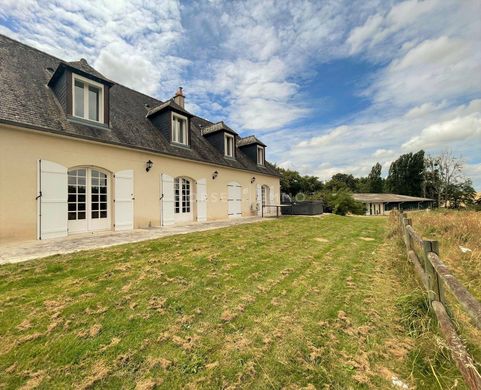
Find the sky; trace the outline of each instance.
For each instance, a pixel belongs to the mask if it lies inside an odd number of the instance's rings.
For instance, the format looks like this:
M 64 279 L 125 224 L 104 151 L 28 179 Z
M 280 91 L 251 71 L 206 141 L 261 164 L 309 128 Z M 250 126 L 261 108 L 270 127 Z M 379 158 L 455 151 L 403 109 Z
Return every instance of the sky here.
M 173 96 L 178 86 L 184 86 L 188 111 L 212 121 L 223 120 L 242 135 L 256 134 L 268 146 L 266 157 L 270 162 L 327 180 L 337 172 L 367 175 L 374 164 L 380 161 L 385 176 L 391 162 L 401 154 L 424 149 L 429 155 L 449 151 L 465 161 L 464 173 L 473 180 L 476 190 L 481 192 L 481 0 L 333 1 L 249 1 L 132 1 L 112 0 L 54 1 L 0 0 L 0 33 L 8 36 L 68 61 L 84 58 L 99 71 L 116 82 L 163 100 Z

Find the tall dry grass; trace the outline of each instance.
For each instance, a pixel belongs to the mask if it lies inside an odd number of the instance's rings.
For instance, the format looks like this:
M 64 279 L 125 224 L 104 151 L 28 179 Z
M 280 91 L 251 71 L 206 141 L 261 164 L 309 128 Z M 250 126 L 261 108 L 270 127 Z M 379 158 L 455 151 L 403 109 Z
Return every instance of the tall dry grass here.
M 418 212 L 408 213 L 413 222 L 414 229 L 425 238 L 437 240 L 440 242 L 440 257 L 445 264 L 450 268 L 455 275 L 478 300 L 481 300 L 481 213 L 472 211 L 429 211 L 425 212 Z M 470 249 L 466 253 L 459 247 Z
M 407 213 L 413 221 L 413 227 L 423 238 L 438 240 L 440 244 L 440 258 L 449 268 L 452 272 L 475 297 L 481 301 L 481 212 L 467 211 L 437 211 L 423 211 Z M 481 373 L 481 331 L 472 324 L 469 317 L 453 297 L 447 295 L 448 301 L 458 328 L 462 336 L 468 344 L 468 349 L 477 363 L 477 368 Z M 464 252 L 460 247 L 470 249 Z

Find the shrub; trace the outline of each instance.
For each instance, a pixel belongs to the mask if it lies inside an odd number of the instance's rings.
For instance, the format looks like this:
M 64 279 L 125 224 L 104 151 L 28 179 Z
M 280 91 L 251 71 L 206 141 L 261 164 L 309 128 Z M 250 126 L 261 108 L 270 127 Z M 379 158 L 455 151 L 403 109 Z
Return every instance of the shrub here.
M 341 190 L 336 193 L 324 194 L 323 199 L 332 210 L 333 213 L 340 215 L 345 215 L 349 213 L 361 215 L 361 214 L 365 214 L 365 207 L 363 203 L 357 201 L 352 197 L 352 193 L 347 190 Z

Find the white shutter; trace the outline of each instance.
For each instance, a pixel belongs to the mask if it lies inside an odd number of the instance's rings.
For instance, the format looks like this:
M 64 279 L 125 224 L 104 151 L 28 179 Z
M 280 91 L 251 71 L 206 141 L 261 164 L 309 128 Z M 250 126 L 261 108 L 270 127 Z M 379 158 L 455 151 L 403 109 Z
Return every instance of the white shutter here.
M 68 232 L 67 203 L 68 194 L 67 173 L 67 168 L 59 164 L 45 160 L 39 160 L 38 164 L 39 168 L 38 187 L 39 187 L 38 202 L 38 224 L 39 228 L 38 235 L 38 239 L 44 239 L 67 236 Z
M 257 210 L 257 214 L 258 216 L 262 215 L 262 186 L 259 184 L 257 184 L 256 189 L 256 194 Z
M 237 183 L 233 182 L 228 184 L 228 217 L 242 217 L 241 203 L 242 205 L 241 190 L 241 186 Z
M 134 175 L 133 170 L 123 170 L 115 173 L 115 200 L 114 204 L 115 208 L 115 231 L 132 230 L 134 225 L 134 207 L 133 203 L 134 197 L 134 182 L 133 184 Z
M 162 217 L 161 221 L 163 226 L 175 224 L 174 205 L 175 207 L 174 190 L 174 178 L 166 174 L 161 174 L 162 196 L 161 203 Z
M 275 197 L 274 186 L 269 186 L 269 205 L 271 205 L 271 206 L 276 204 L 279 203 L 275 201 Z M 276 209 L 275 207 L 270 207 L 266 210 L 269 215 L 275 215 L 277 210 Z
M 207 198 L 206 179 L 201 179 L 197 180 L 197 219 L 199 222 L 203 222 L 207 221 Z

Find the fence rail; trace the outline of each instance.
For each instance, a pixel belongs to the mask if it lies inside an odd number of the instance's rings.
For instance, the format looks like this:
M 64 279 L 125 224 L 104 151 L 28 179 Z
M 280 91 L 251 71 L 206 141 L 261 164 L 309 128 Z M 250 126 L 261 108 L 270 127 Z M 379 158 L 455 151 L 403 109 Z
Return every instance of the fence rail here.
M 442 261 L 440 257 L 438 241 L 424 239 L 414 230 L 411 219 L 407 217 L 407 213 L 400 213 L 397 217 L 406 248 L 408 258 L 414 266 L 415 271 L 428 293 L 429 301 L 438 321 L 441 332 L 450 347 L 451 354 L 467 385 L 472 389 L 481 390 L 481 377 L 472 358 L 468 353 L 452 322 L 447 309 L 446 290 L 451 294 L 469 316 L 473 325 L 481 330 L 481 304 L 456 278 Z

